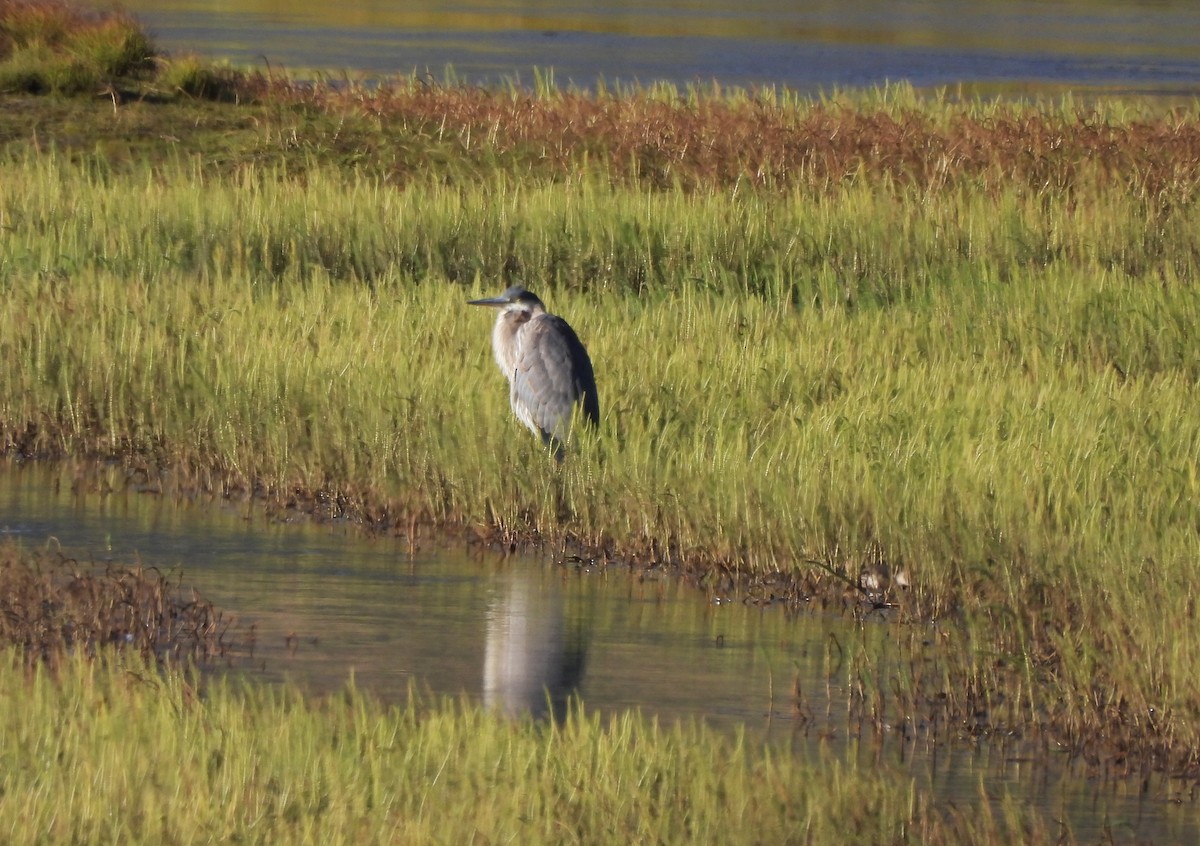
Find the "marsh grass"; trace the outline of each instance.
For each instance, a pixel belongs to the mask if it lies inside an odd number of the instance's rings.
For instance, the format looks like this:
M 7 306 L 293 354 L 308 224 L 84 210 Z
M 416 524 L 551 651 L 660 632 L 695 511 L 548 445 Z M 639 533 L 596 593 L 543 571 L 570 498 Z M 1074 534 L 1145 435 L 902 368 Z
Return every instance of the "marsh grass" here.
M 153 53 L 150 39 L 131 16 L 115 11 L 96 11 L 80 5 L 52 0 L 1 0 L 0 5 L 0 92 L 49 93 L 69 95 L 98 93 L 102 89 L 146 70 Z
M 1200 442 L 1197 266 L 1200 262 L 1200 130 L 1193 112 L 1154 114 L 1119 104 L 1020 105 L 921 99 L 903 87 L 814 103 L 779 92 L 680 91 L 663 86 L 598 93 L 422 84 L 419 80 L 312 82 L 230 73 L 220 88 L 238 107 L 191 101 L 204 71 L 180 59 L 169 84 L 149 79 L 141 102 L 9 101 L 0 116 L 0 286 L 0 420 L 8 452 L 23 456 L 99 455 L 171 470 L 177 484 L 356 517 L 393 532 L 452 525 L 492 540 L 533 539 L 602 559 L 683 567 L 713 592 L 731 592 L 757 578 L 756 601 L 813 597 L 853 608 L 895 602 L 916 619 L 952 619 L 956 661 L 911 672 L 909 709 L 940 700 L 958 720 L 1005 699 L 1004 724 L 1043 725 L 1088 754 L 1196 772 L 1200 702 L 1191 582 Z M 488 321 L 462 302 L 516 281 L 530 286 L 577 327 L 598 366 L 603 425 L 558 469 L 513 423 L 487 348 Z
M 906 774 L 886 767 L 850 769 L 831 754 L 762 753 L 741 737 L 730 739 L 694 723 L 666 728 L 631 713 L 607 720 L 576 710 L 561 726 L 514 723 L 454 700 L 387 707 L 352 688 L 323 700 L 306 699 L 291 689 L 213 680 L 202 685 L 178 672 L 162 674 L 133 660 L 67 661 L 54 672 L 28 671 L 8 652 L 0 664 L 0 756 L 5 764 L 5 789 L 0 795 L 0 824 L 14 841 L 161 843 L 222 840 L 249 843 L 446 843 L 515 841 L 534 843 L 954 843 L 1051 842 L 1046 821 L 1009 799 L 980 800 L 981 810 L 939 812 Z
M 960 617 L 960 663 L 946 678 L 974 686 L 943 700 L 969 707 L 1018 681 L 1026 692 L 1022 718 L 1095 746 L 1098 739 L 1195 766 L 1198 640 L 1187 635 L 1200 433 L 1196 396 L 1200 358 L 1189 338 L 1198 316 L 1196 209 L 1094 185 L 1086 197 L 1028 190 L 928 193 L 860 178 L 831 195 L 641 191 L 586 178 L 553 186 L 499 178 L 472 188 L 427 182 L 405 188 L 312 165 L 301 179 L 267 168 L 216 176 L 190 163 L 112 169 L 37 153 L 4 164 L 0 332 L 6 366 L 0 412 L 8 449 L 25 455 L 105 455 L 174 468 L 182 483 L 224 494 L 244 492 L 409 534 L 421 525 L 458 526 L 488 538 L 566 544 L 590 557 L 684 567 L 712 591 L 732 591 L 747 577 L 772 580 L 759 599 L 816 596 L 827 602 L 899 601 L 918 618 Z M 603 420 L 596 438 L 581 437 L 561 469 L 509 417 L 505 387 L 489 356 L 490 321 L 463 302 L 516 281 L 534 288 L 577 327 L 597 364 Z M 913 588 L 864 594 L 861 573 L 903 573 Z

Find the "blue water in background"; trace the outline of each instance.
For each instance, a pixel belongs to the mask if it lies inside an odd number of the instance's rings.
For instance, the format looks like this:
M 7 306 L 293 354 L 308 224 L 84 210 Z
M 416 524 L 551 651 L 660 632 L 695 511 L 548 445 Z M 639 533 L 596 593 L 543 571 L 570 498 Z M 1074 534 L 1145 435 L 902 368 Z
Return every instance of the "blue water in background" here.
M 534 68 L 553 69 L 555 82 L 593 88 L 597 81 L 698 83 L 746 86 L 774 85 L 811 93 L 905 81 L 920 89 L 948 87 L 987 93 L 1057 93 L 1067 89 L 1191 97 L 1200 94 L 1200 4 L 1189 2 L 1043 2 L 936 0 L 898 2 L 808 3 L 760 0 L 734 5 L 706 0 L 637 3 L 614 0 L 602 5 L 546 2 L 393 4 L 355 0 L 337 4 L 245 2 L 232 9 L 216 0 L 127 3 L 165 50 L 193 52 L 246 65 L 377 73 L 427 72 L 440 81 L 447 65 L 469 82 L 534 81 Z

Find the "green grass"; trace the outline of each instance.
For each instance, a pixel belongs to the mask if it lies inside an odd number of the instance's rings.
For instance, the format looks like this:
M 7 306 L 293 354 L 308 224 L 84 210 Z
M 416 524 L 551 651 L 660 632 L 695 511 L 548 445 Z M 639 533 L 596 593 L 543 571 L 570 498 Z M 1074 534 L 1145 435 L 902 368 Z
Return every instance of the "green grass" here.
M 97 13 L 75 5 L 54 0 L 39 2 L 5 0 L 0 5 L 0 92 L 49 93 L 61 95 L 94 94 L 107 90 L 115 97 L 115 85 L 138 75 L 148 68 L 153 52 L 149 37 L 132 17 L 117 12 Z
M 610 720 L 577 712 L 559 727 L 507 722 L 466 703 L 448 701 L 387 707 L 352 689 L 322 701 L 307 700 L 290 689 L 212 681 L 199 689 L 175 671 L 162 676 L 136 663 L 66 661 L 53 679 L 44 669 L 29 673 L 8 653 L 0 661 L 0 758 L 3 765 L 0 828 L 12 842 L 464 843 L 469 842 L 581 843 L 947 843 L 1052 842 L 1044 821 L 1012 799 L 982 802 L 979 810 L 937 811 L 904 772 L 882 767 L 855 769 L 826 754 L 763 753 L 741 738 L 727 738 L 694 724 L 665 728 L 630 713 Z
M 861 571 L 903 573 L 914 587 L 886 594 L 916 620 L 945 620 L 954 659 L 914 675 L 905 709 L 941 701 L 958 718 L 1004 699 L 1004 726 L 1049 728 L 1069 746 L 1194 772 L 1200 740 L 1199 638 L 1190 634 L 1200 447 L 1200 349 L 1191 338 L 1200 313 L 1200 128 L 1193 110 L 1157 113 L 1134 104 L 1011 104 L 918 98 L 905 87 L 814 103 L 780 92 L 679 91 L 663 85 L 588 96 L 539 83 L 537 91 L 348 80 L 342 88 L 251 76 L 187 59 L 122 61 L 128 21 L 48 4 L 0 6 L 0 55 L 17 70 L 38 65 L 29 49 L 69 70 L 81 55 L 97 75 L 84 85 L 16 85 L 89 97 L 7 97 L 0 118 L 0 428 L 10 453 L 113 457 L 169 473 L 178 487 L 261 495 L 273 505 L 297 501 L 406 533 L 419 524 L 567 545 L 608 560 L 680 564 L 713 590 L 727 590 L 729 575 L 763 579 L 782 573 L 792 592 L 858 605 Z M 596 361 L 603 422 L 558 468 L 512 419 L 488 347 L 489 319 L 463 302 L 515 282 L 527 284 L 575 325 Z
M 1024 719 L 1085 737 L 1159 744 L 1190 764 L 1197 737 L 1199 639 L 1186 635 L 1200 454 L 1200 355 L 1189 337 L 1200 313 L 1196 277 L 1200 220 L 1192 203 L 1159 208 L 1153 199 L 1099 186 L 1067 196 L 1056 191 L 920 192 L 859 179 L 829 194 L 647 192 L 583 178 L 572 184 L 525 183 L 499 176 L 474 188 L 415 183 L 402 190 L 314 163 L 300 178 L 258 167 L 219 177 L 190 163 L 117 168 L 35 152 L 0 165 L 6 192 L 0 204 L 0 343 L 4 364 L 0 417 L 9 443 L 29 453 L 130 456 L 176 468 L 181 482 L 220 492 L 257 491 L 277 501 L 313 497 L 402 532 L 421 522 L 581 545 L 587 553 L 760 575 L 783 571 L 807 591 L 827 592 L 882 564 L 914 582 L 905 606 L 918 617 L 961 616 L 962 665 L 955 672 L 994 692 L 1013 672 L 1030 685 Z M 489 317 L 465 306 L 466 298 L 524 281 L 575 324 L 597 365 L 603 425 L 558 469 L 508 414 L 506 389 L 490 358 Z

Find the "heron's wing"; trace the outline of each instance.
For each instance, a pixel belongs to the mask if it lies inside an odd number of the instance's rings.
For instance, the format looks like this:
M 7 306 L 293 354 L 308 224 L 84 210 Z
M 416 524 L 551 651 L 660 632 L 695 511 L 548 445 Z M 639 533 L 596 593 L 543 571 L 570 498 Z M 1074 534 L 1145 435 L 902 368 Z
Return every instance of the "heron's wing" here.
M 586 350 L 566 321 L 554 315 L 538 314 L 521 328 L 518 341 L 519 349 L 515 363 L 510 398 L 514 412 L 525 424 L 545 438 L 564 439 L 574 405 L 577 401 L 582 404 L 585 418 L 596 424 L 599 418 L 599 409 L 592 365 Z

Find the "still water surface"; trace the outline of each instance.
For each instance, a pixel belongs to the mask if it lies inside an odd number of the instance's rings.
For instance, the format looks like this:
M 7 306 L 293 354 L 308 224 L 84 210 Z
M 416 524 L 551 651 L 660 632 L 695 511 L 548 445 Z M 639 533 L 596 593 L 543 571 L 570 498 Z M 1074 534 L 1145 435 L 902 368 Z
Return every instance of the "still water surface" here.
M 822 661 L 826 649 L 805 649 L 807 640 L 822 644 L 832 622 L 814 617 L 799 625 L 778 610 L 757 611 L 738 604 L 711 604 L 674 580 L 633 579 L 625 571 L 595 572 L 558 566 L 549 560 L 446 547 L 413 552 L 393 538 L 367 539 L 348 526 L 274 523 L 254 509 L 180 504 L 167 497 L 123 492 L 104 496 L 72 493 L 70 473 L 33 466 L 0 470 L 0 537 L 13 537 L 30 546 L 58 549 L 83 561 L 141 563 L 177 574 L 244 627 L 255 626 L 254 673 L 273 682 L 287 677 L 319 692 L 341 688 L 352 671 L 358 684 L 393 702 L 406 697 L 410 683 L 435 694 L 506 697 L 528 688 L 527 707 L 541 706 L 543 681 L 520 679 L 541 670 L 566 693 L 576 688 L 591 706 L 608 711 L 637 707 L 670 718 L 705 715 L 714 722 L 787 735 L 791 718 L 787 692 L 802 654 Z
M 331 4 L 309 0 L 248 0 L 234 4 L 220 0 L 127 0 L 126 7 L 137 14 L 165 50 L 195 52 L 244 64 L 397 73 L 431 71 L 439 80 L 447 64 L 471 81 L 532 80 L 534 67 L 554 69 L 557 82 L 592 86 L 598 79 L 782 85 L 805 92 L 874 86 L 905 79 L 918 88 L 963 85 L 978 92 L 1057 92 L 1067 88 L 1194 96 L 1200 93 L 1200 3 L 1186 0 L 892 0 L 793 2 L 789 0 L 609 0 L 599 3 L 574 0 L 464 0 L 460 2 L 352 0 Z
M 250 677 L 271 681 L 289 679 L 315 692 L 338 690 L 353 675 L 358 685 L 389 701 L 403 700 L 411 686 L 437 694 L 462 695 L 509 712 L 559 710 L 568 695 L 578 691 L 590 710 L 611 714 L 635 708 L 664 720 L 699 718 L 719 729 L 743 728 L 750 740 L 812 753 L 821 743 L 856 766 L 888 767 L 959 808 L 978 806 L 982 792 L 999 812 L 1004 794 L 1035 805 L 1051 820 L 1064 819 L 1082 842 L 1200 842 L 1200 809 L 1190 800 L 1171 802 L 1179 788 L 1160 778 L 1137 783 L 1095 781 L 1063 762 L 1035 763 L 988 747 L 933 749 L 920 741 L 856 739 L 847 728 L 847 690 L 829 664 L 830 644 L 862 642 L 887 661 L 888 625 L 882 621 L 858 625 L 840 616 L 800 615 L 713 601 L 669 579 L 639 580 L 622 571 L 568 570 L 544 559 L 447 549 L 411 552 L 393 539 L 366 540 L 347 527 L 280 524 L 245 506 L 179 504 L 167 497 L 122 492 L 106 495 L 72 493 L 70 472 L 61 468 L 0 466 L 0 538 L 14 538 L 28 547 L 49 546 L 84 561 L 146 564 L 175 573 L 243 625 L 255 625 L 256 644 Z M 793 717 L 789 690 L 798 678 L 812 721 L 802 725 Z

